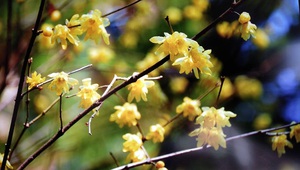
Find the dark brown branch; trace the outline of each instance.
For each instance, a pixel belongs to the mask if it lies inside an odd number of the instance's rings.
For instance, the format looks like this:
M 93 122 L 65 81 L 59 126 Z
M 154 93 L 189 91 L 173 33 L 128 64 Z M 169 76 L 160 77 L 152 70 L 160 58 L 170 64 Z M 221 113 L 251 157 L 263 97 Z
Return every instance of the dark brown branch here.
M 43 11 L 45 3 L 46 0 L 41 0 L 41 1 L 34 29 L 33 29 L 31 38 L 29 42 L 27 50 L 24 58 L 21 72 L 20 77 L 17 94 L 16 97 L 14 108 L 12 116 L 10 128 L 6 144 L 2 163 L 1 168 L 1 170 L 5 170 L 6 163 L 9 153 L 12 141 L 13 135 L 17 117 L 18 112 L 22 97 L 21 95 L 23 87 L 23 85 L 25 77 L 26 68 L 28 59 L 29 59 L 37 34 L 37 31 L 40 25 L 40 23 L 42 16 Z

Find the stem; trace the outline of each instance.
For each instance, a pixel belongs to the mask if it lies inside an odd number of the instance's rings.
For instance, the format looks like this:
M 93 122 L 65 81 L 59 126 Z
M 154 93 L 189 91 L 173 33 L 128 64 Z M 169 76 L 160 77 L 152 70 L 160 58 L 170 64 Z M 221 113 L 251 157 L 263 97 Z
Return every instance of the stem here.
M 114 156 L 112 152 L 110 152 L 110 154 L 114 161 L 117 167 L 120 166 L 115 156 Z
M 221 93 L 225 78 L 226 77 L 222 76 L 220 78 L 221 82 L 220 87 L 217 98 L 215 104 L 215 106 L 216 108 L 219 102 L 219 100 Z
M 22 97 L 21 95 L 23 87 L 23 83 L 25 78 L 25 74 L 26 70 L 27 62 L 29 58 L 37 35 L 37 31 L 40 25 L 40 23 L 42 16 L 43 11 L 45 3 L 46 0 L 41 0 L 41 1 L 37 17 L 36 21 L 28 47 L 26 52 L 25 57 L 23 60 L 23 63 L 21 71 L 19 83 L 13 112 L 11 122 L 10 128 L 7 141 L 6 143 L 5 150 L 1 167 L 1 170 L 5 170 L 6 163 L 9 153 L 12 141 L 13 135 L 17 117 L 18 112 Z M 10 3 L 10 0 L 8 0 L 8 3 Z
M 59 97 L 59 102 L 60 100 L 59 105 L 59 114 L 60 126 L 60 130 L 64 129 L 63 128 L 62 112 L 62 93 Z
M 151 162 L 155 162 L 161 160 L 177 156 L 182 155 L 193 152 L 201 150 L 206 148 L 210 148 L 212 146 L 208 145 L 205 147 L 200 147 L 188 149 L 180 151 L 167 154 L 163 155 L 153 158 L 144 161 L 133 163 L 128 164 L 114 169 L 112 170 L 118 170 L 129 169 L 140 166 L 146 164 L 150 164 Z M 268 132 L 274 131 L 277 130 L 282 129 L 300 124 L 300 122 L 293 124 L 289 124 L 274 128 L 267 129 L 263 130 L 255 131 L 239 135 L 227 138 L 225 142 L 241 138 L 252 136 L 260 134 L 265 134 Z
M 134 5 L 135 4 L 143 0 L 138 0 L 136 1 L 131 3 L 123 7 L 118 9 L 106 14 L 105 14 L 100 17 L 105 17 L 120 11 Z

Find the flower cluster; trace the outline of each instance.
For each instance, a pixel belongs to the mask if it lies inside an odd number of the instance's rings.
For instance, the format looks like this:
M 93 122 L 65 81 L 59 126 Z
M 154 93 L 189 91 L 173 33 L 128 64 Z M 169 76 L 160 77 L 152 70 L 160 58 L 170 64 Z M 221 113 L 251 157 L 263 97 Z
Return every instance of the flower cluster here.
M 153 43 L 161 44 L 155 53 L 159 54 L 162 53 L 165 55 L 170 55 L 170 59 L 173 63 L 172 65 L 180 65 L 180 73 L 184 73 L 189 74 L 192 70 L 197 78 L 199 78 L 199 71 L 204 74 L 211 75 L 211 71 L 210 69 L 213 65 L 210 60 L 210 56 L 211 50 L 206 50 L 195 41 L 191 39 L 187 38 L 187 34 L 175 32 L 171 35 L 165 32 L 165 37 L 156 36 L 151 38 L 150 41 Z
M 43 30 L 43 35 L 47 37 L 51 37 L 51 43 L 54 43 L 56 41 L 61 43 L 62 49 L 66 50 L 67 46 L 67 40 L 72 44 L 78 46 L 79 42 L 78 34 L 79 35 L 86 33 L 85 34 L 85 36 L 84 40 L 91 39 L 98 43 L 101 36 L 106 44 L 110 44 L 109 39 L 110 34 L 108 34 L 105 28 L 106 27 L 110 24 L 108 18 L 104 18 L 100 16 L 102 15 L 100 11 L 96 9 L 91 11 L 87 14 L 83 14 L 81 17 L 77 14 L 73 15 L 70 20 L 66 20 L 66 24 L 64 25 L 60 24 L 56 25 L 53 29 L 49 27 L 45 27 Z
M 188 135 L 193 136 L 197 136 L 197 146 L 200 147 L 206 144 L 213 146 L 216 151 L 219 147 L 219 145 L 225 148 L 226 148 L 225 133 L 224 135 L 223 130 L 222 128 L 226 126 L 230 127 L 231 125 L 229 121 L 229 118 L 234 117 L 237 115 L 232 112 L 223 110 L 225 109 L 223 108 L 217 109 L 213 107 L 202 107 L 203 113 L 199 116 L 198 116 L 196 120 L 196 124 L 200 124 L 200 128 L 198 128 L 193 131 Z
M 129 154 L 127 158 L 135 162 L 141 161 L 146 159 L 146 155 L 142 148 L 143 143 L 142 138 L 140 133 L 134 134 L 126 133 L 128 134 L 123 135 L 123 139 L 126 140 L 123 144 L 123 152 L 129 152 Z
M 137 120 L 141 118 L 141 115 L 137 109 L 137 106 L 134 104 L 126 103 L 122 106 L 116 106 L 114 107 L 117 111 L 110 116 L 110 121 L 114 121 L 121 127 L 125 126 L 123 125 L 133 126 L 137 125 Z
M 184 118 L 185 117 L 188 117 L 189 120 L 192 121 L 203 112 L 201 110 L 199 107 L 200 107 L 200 101 L 198 100 L 193 100 L 188 97 L 184 97 L 183 102 L 182 104 L 178 105 L 176 109 L 176 113 L 179 114 L 183 113 Z
M 135 98 L 137 102 L 139 102 L 141 98 L 145 101 L 147 101 L 147 97 L 146 95 L 148 92 L 148 88 L 153 87 L 155 83 L 153 81 L 149 80 L 147 80 L 148 76 L 146 75 L 137 80 L 136 82 L 132 83 L 128 86 L 128 90 L 130 90 L 129 94 L 128 95 L 128 101 L 130 102 Z
M 250 20 L 251 18 L 249 14 L 250 13 L 244 12 L 243 12 L 240 16 L 238 20 L 241 25 L 240 32 L 241 30 L 241 36 L 245 41 L 249 39 L 251 34 L 251 36 L 254 36 L 255 32 L 255 31 L 257 28 L 255 24 L 252 24 Z
M 87 78 L 82 80 L 83 85 L 79 87 L 80 89 L 80 90 L 77 94 L 77 96 L 81 98 L 80 106 L 83 108 L 87 108 L 93 104 L 94 102 L 100 98 L 100 96 L 97 92 L 99 85 L 97 84 L 91 84 L 91 78 Z

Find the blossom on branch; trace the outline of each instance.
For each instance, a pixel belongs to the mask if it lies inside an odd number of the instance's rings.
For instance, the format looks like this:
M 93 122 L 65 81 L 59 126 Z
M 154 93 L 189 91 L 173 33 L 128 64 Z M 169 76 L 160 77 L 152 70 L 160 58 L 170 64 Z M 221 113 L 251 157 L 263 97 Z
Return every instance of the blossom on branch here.
M 101 96 L 97 93 L 97 92 L 99 85 L 97 84 L 91 84 L 91 78 L 87 78 L 82 80 L 83 85 L 79 87 L 80 89 L 80 90 L 77 94 L 77 96 L 81 98 L 80 106 L 83 108 L 87 108 L 93 104 L 96 100 L 100 99 Z
M 13 167 L 7 159 L 5 169 L 13 169 Z M 0 154 L 0 166 L 2 166 L 2 165 L 3 161 L 2 163 L 4 155 L 5 154 Z
M 63 72 L 57 73 L 52 73 L 49 75 L 47 76 L 53 78 L 53 80 L 49 85 L 50 90 L 55 91 L 57 95 L 61 95 L 64 91 L 64 93 L 68 93 L 70 88 L 69 85 L 73 86 L 79 83 L 78 82 L 76 79 L 72 78 L 70 78 L 68 74 L 62 71 Z
M 26 82 L 27 83 L 29 84 L 28 89 L 29 90 L 36 86 L 37 85 L 45 81 L 45 77 L 42 77 L 40 73 L 39 75 L 35 70 L 31 75 L 31 77 L 27 77 Z
M 251 34 L 251 36 L 254 36 L 255 32 L 255 31 L 257 28 L 258 27 L 254 24 L 252 24 L 250 20 L 251 18 L 249 14 L 250 13 L 244 12 L 240 15 L 240 16 L 238 20 L 240 23 L 241 25 L 242 23 L 240 30 L 241 32 L 241 36 L 245 41 L 249 39 Z
M 290 127 L 291 131 L 290 134 L 290 138 L 294 137 L 295 135 L 296 141 L 298 144 L 300 141 L 300 124 L 297 125 L 293 126 Z
M 293 148 L 293 146 L 291 142 L 287 140 L 287 136 L 284 134 L 281 135 L 272 137 L 272 149 L 274 152 L 277 148 L 278 157 L 281 157 L 285 152 L 285 147 L 288 146 L 289 148 Z
M 159 124 L 154 125 L 150 126 L 150 132 L 147 134 L 146 139 L 148 140 L 152 139 L 154 143 L 158 142 L 162 142 L 164 139 L 165 130 L 164 127 Z
M 63 50 L 64 48 L 64 51 L 67 47 L 67 39 L 73 44 L 77 46 L 78 46 L 79 40 L 77 36 L 71 34 L 71 30 L 65 25 L 64 25 L 59 24 L 54 27 L 54 31 L 52 36 L 51 38 L 51 42 L 52 44 L 56 41 L 60 42 Z
M 176 113 L 179 114 L 183 113 L 184 118 L 185 117 L 188 117 L 189 120 L 192 121 L 198 116 L 202 113 L 201 109 L 199 108 L 201 104 L 199 100 L 193 100 L 188 97 L 184 97 L 183 102 L 182 104 L 178 105 L 176 109 Z
M 163 53 L 165 55 L 170 55 L 170 59 L 171 61 L 175 61 L 178 56 L 182 56 L 182 55 L 186 56 L 188 54 L 188 50 L 190 46 L 197 46 L 198 43 L 195 41 L 191 39 L 187 38 L 187 35 L 183 33 L 178 33 L 180 32 L 175 31 L 172 35 L 168 33 L 164 33 L 165 35 L 165 37 L 157 36 L 152 37 L 150 40 L 152 43 L 161 44 L 157 50 L 156 53 L 161 54 L 159 53 Z
M 126 134 L 122 136 L 124 140 L 126 140 L 123 144 L 123 152 L 134 152 L 140 149 L 143 144 L 142 138 L 140 133 L 134 134 L 126 133 L 128 134 Z
M 188 135 L 193 136 L 197 136 L 197 146 L 200 147 L 206 144 L 213 146 L 216 151 L 221 145 L 224 148 L 226 148 L 226 143 L 225 139 L 226 135 L 223 133 L 223 129 L 222 128 L 226 126 L 231 126 L 230 121 L 229 123 L 229 118 L 234 117 L 237 115 L 229 111 L 225 111 L 224 108 L 217 109 L 213 107 L 202 107 L 202 109 L 203 113 L 199 116 L 198 116 L 196 120 L 196 124 L 200 124 L 200 128 L 198 128 L 193 131 Z
M 110 25 L 109 19 L 107 18 L 103 18 L 101 17 L 102 13 L 98 10 L 97 9 L 91 11 L 87 14 L 82 15 L 80 19 L 81 27 L 84 33 L 85 31 L 86 33 L 84 40 L 91 39 L 95 41 L 97 43 L 99 42 L 99 38 L 101 35 L 104 41 L 107 45 L 110 44 L 109 39 L 110 34 L 108 34 L 105 28 L 106 27 Z
M 148 80 L 147 81 L 148 76 L 146 75 L 137 80 L 136 82 L 132 83 L 128 86 L 128 90 L 130 90 L 129 94 L 128 95 L 128 101 L 130 102 L 135 98 L 137 102 L 139 102 L 141 98 L 145 101 L 147 101 L 147 97 L 146 95 L 148 92 L 148 88 L 153 87 L 155 85 L 154 81 Z
M 134 104 L 126 103 L 122 106 L 116 106 L 114 107 L 117 111 L 110 116 L 110 121 L 114 121 L 121 127 L 125 126 L 123 125 L 133 126 L 137 125 L 137 120 L 141 118 L 141 115 L 137 109 L 137 106 Z

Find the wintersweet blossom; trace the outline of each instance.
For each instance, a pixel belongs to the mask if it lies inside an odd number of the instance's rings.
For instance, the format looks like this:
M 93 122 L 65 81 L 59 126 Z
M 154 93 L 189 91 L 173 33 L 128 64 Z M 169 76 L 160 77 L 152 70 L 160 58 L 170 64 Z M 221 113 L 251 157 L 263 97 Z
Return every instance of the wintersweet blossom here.
M 297 125 L 295 125 L 290 127 L 291 131 L 290 134 L 290 138 L 293 138 L 295 135 L 296 141 L 298 144 L 300 141 L 300 124 Z
M 274 152 L 277 148 L 278 157 L 281 157 L 285 152 L 285 148 L 286 146 L 290 148 L 293 148 L 293 146 L 291 142 L 287 140 L 287 136 L 284 134 L 281 135 L 272 137 L 272 149 Z
M 137 124 L 137 120 L 141 118 L 141 115 L 137 109 L 137 106 L 134 104 L 126 103 L 122 106 L 116 106 L 114 107 L 117 111 L 110 116 L 110 121 L 114 121 L 121 127 L 123 127 L 125 125 L 131 126 L 135 126 Z
M 179 114 L 183 113 L 184 118 L 185 117 L 188 117 L 189 120 L 192 121 L 198 116 L 202 113 L 201 109 L 199 108 L 201 104 L 199 100 L 193 100 L 188 97 L 184 97 L 183 102 L 182 104 L 178 105 L 176 109 L 176 113 Z
M 219 109 L 217 109 L 213 107 L 202 107 L 202 113 L 198 118 L 197 116 L 196 123 L 199 124 L 200 124 L 205 127 L 210 128 L 214 127 L 221 128 L 226 126 L 230 127 L 231 125 L 229 121 L 229 118 L 234 117 L 237 115 L 230 111 L 225 111 L 223 107 Z
M 79 19 L 80 16 L 77 14 L 73 15 L 70 20 L 71 21 L 67 20 L 66 21 L 66 25 L 70 30 L 70 34 L 74 36 L 76 39 L 78 34 L 79 35 L 83 34 L 83 31 L 81 25 L 81 21 Z
M 91 84 L 91 78 L 87 78 L 82 80 L 83 85 L 79 87 L 80 89 L 80 90 L 77 94 L 77 96 L 81 98 L 80 106 L 83 108 L 87 108 L 93 104 L 96 100 L 100 99 L 101 96 L 97 93 L 97 92 L 99 85 L 97 84 Z
M 36 86 L 37 85 L 45 81 L 45 77 L 42 77 L 40 73 L 39 75 L 35 70 L 31 75 L 31 77 L 27 77 L 26 82 L 27 83 L 29 84 L 28 89 L 29 90 Z
M 53 80 L 49 85 L 50 90 L 55 91 L 57 95 L 61 95 L 64 91 L 64 93 L 68 93 L 69 91 L 69 85 L 73 86 L 79 83 L 78 82 L 76 79 L 72 78 L 70 78 L 68 74 L 64 72 L 59 72 L 61 73 L 52 73 L 49 75 L 47 76 L 53 78 Z
M 193 70 L 195 77 L 199 79 L 199 71 L 204 74 L 211 75 L 211 71 L 210 68 L 214 66 L 213 65 L 210 60 L 210 56 L 211 50 L 204 50 L 204 48 L 203 47 L 198 45 L 197 47 L 192 47 L 189 52 L 188 55 L 177 59 L 172 65 L 180 65 L 180 70 L 179 72 L 181 73 L 186 72 L 184 73 L 188 74 Z
M 213 107 L 202 107 L 202 109 L 203 113 L 199 116 L 196 119 L 196 124 L 200 124 L 200 128 L 198 128 L 193 131 L 188 135 L 193 136 L 197 136 L 197 146 L 200 147 L 206 144 L 213 146 L 216 151 L 220 146 L 226 148 L 226 143 L 225 139 L 226 135 L 223 132 L 223 131 L 222 127 L 227 126 L 231 126 L 229 119 L 230 117 L 234 117 L 237 115 L 229 111 L 225 111 L 224 108 L 216 109 Z
M 97 43 L 99 42 L 99 38 L 101 35 L 104 41 L 107 45 L 110 44 L 109 39 L 110 34 L 108 34 L 105 28 L 105 27 L 109 26 L 110 23 L 108 18 L 105 18 L 101 17 L 102 13 L 98 10 L 97 9 L 91 11 L 87 14 L 82 15 L 80 19 L 81 25 L 82 30 L 87 33 L 86 34 L 84 40 L 91 39 L 95 41 Z
M 13 169 L 13 167 L 7 159 L 5 169 Z M 4 154 L 0 154 L 0 166 L 2 166 L 2 162 L 3 160 Z
M 70 29 L 65 25 L 63 25 L 59 24 L 54 27 L 54 31 L 52 36 L 51 38 L 51 42 L 52 44 L 56 41 L 60 42 L 63 50 L 64 48 L 64 51 L 67 47 L 67 39 L 73 44 L 77 46 L 79 42 L 78 37 L 75 37 L 77 36 L 71 34 Z
M 143 144 L 142 138 L 140 133 L 134 134 L 126 133 L 128 134 L 126 134 L 122 136 L 124 140 L 126 140 L 123 144 L 123 152 L 134 152 L 140 149 Z
M 200 147 L 206 144 L 213 146 L 216 151 L 217 149 L 218 151 L 219 145 L 226 149 L 226 145 L 225 136 L 226 136 L 221 129 L 215 127 L 209 128 L 203 127 L 199 127 L 201 128 L 196 129 L 189 134 L 189 136 L 197 136 L 196 141 L 197 139 L 197 147 Z
M 146 75 L 137 80 L 136 82 L 132 83 L 128 86 L 128 90 L 130 90 L 129 94 L 128 95 L 128 101 L 130 102 L 135 98 L 137 102 L 139 102 L 141 98 L 145 101 L 147 101 L 147 97 L 146 95 L 148 92 L 148 88 L 153 87 L 155 83 L 153 81 L 149 80 L 147 80 L 148 76 Z
M 164 139 L 165 130 L 164 127 L 159 124 L 154 125 L 150 126 L 150 132 L 146 135 L 146 139 L 148 140 L 152 139 L 154 143 L 158 142 L 162 142 Z
M 253 37 L 255 33 L 255 31 L 257 28 L 255 24 L 252 24 L 250 20 L 251 18 L 249 14 L 250 13 L 244 12 L 240 15 L 240 16 L 238 20 L 241 24 L 242 24 L 240 29 L 241 33 L 241 36 L 245 41 L 249 39 L 251 34 Z
M 156 53 L 158 54 L 162 53 L 165 55 L 170 55 L 170 59 L 171 61 L 175 61 L 175 60 L 178 56 L 182 56 L 182 55 L 186 56 L 188 54 L 188 50 L 190 46 L 197 46 L 198 43 L 195 41 L 191 39 L 187 38 L 187 35 L 183 33 L 178 33 L 180 32 L 175 31 L 172 35 L 168 33 L 164 33 L 165 37 L 157 36 L 152 37 L 150 40 L 152 43 L 161 44 L 157 50 Z
M 127 159 L 132 161 L 133 162 L 139 162 L 145 160 L 147 159 L 145 158 L 147 158 L 145 153 L 143 149 L 142 150 L 141 148 L 133 152 L 130 152 L 127 157 Z

